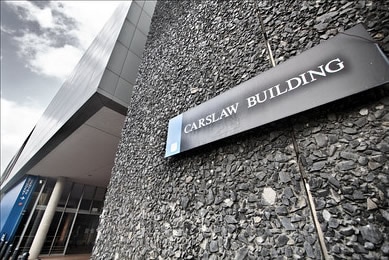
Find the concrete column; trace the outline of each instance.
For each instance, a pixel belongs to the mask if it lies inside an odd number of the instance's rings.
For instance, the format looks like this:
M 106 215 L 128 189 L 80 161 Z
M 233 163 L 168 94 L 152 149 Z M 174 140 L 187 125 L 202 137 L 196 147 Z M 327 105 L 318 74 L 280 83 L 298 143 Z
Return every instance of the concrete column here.
M 61 197 L 62 193 L 66 180 L 62 177 L 58 178 L 56 183 L 45 211 L 32 244 L 29 253 L 30 254 L 29 259 L 37 259 L 44 244 L 46 237 L 48 231 L 50 226 L 57 207 L 59 201 Z

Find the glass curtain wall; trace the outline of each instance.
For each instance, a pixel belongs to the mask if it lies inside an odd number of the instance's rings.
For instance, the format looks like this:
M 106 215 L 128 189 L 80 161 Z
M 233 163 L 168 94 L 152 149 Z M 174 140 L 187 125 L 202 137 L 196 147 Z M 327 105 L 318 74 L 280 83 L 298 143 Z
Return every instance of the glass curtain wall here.
M 43 255 L 91 253 L 96 236 L 96 229 L 98 225 L 99 217 L 102 210 L 106 189 L 104 188 L 81 184 L 67 181 L 65 186 L 47 235 L 41 254 Z M 20 252 L 28 252 L 33 240 L 54 187 L 56 180 L 49 178 L 41 181 L 39 186 L 35 192 L 30 206 L 24 216 L 23 221 L 19 228 L 15 242 L 19 241 Z

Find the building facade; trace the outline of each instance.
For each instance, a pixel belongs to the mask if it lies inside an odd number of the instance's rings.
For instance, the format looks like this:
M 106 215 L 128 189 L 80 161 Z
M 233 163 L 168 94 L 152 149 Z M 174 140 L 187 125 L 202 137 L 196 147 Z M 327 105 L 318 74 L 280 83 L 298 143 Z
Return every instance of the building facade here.
M 92 251 L 91 259 L 389 259 L 389 134 L 389 85 L 366 86 L 365 91 L 319 106 L 313 102 L 317 97 L 308 96 L 299 102 L 313 104 L 311 109 L 279 119 L 253 129 L 165 158 L 169 120 L 259 76 L 271 74 L 292 59 L 339 36 L 376 47 L 387 70 L 389 49 L 389 3 L 373 1 L 158 1 L 134 1 L 123 3 L 87 53 L 72 76 L 49 107 L 42 120 L 35 128 L 8 168 L 2 184 L 2 207 L 10 197 L 9 217 L 19 194 L 27 187 L 33 187 L 28 205 L 21 211 L 13 242 L 22 252 L 28 250 L 33 260 L 40 254 L 66 254 Z M 362 23 L 369 36 L 352 35 L 348 30 Z M 388 82 L 386 76 L 376 80 Z M 276 66 L 272 71 L 272 55 Z M 294 64 L 297 69 L 306 64 Z M 338 55 L 343 55 L 340 45 Z M 51 223 L 45 227 L 40 223 Z
M 85 253 L 91 253 L 95 239 L 99 216 L 102 211 L 103 203 L 121 131 L 137 73 L 155 5 L 153 1 L 122 2 L 83 56 L 77 66 L 58 92 L 20 149 L 3 173 L 1 183 L 1 223 L 0 230 L 2 237 L 0 259 L 11 257 L 16 260 L 18 254 L 29 253 L 29 259 L 36 259 L 41 255 L 63 255 Z
M 369 259 L 389 259 L 388 162 L 388 123 L 389 109 L 388 86 L 384 85 L 259 127 L 254 129 L 165 159 L 166 138 L 169 120 L 272 68 L 259 19 L 261 15 L 277 66 L 338 35 L 347 36 L 345 31 L 362 22 L 373 40 L 359 39 L 369 44 L 378 43 L 388 57 L 388 3 L 372 1 L 159 1 L 156 6 L 131 103 L 126 119 L 100 221 L 92 259 Z

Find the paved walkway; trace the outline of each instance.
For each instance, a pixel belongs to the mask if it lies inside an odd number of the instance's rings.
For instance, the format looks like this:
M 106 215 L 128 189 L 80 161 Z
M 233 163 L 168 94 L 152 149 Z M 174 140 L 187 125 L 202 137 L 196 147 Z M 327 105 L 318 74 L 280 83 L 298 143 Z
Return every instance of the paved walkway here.
M 85 260 L 89 260 L 91 255 L 92 254 L 79 254 L 75 255 L 69 255 L 61 256 L 63 255 L 51 256 L 44 256 L 44 255 L 39 257 L 40 259 L 45 260 L 45 259 L 52 260 Z

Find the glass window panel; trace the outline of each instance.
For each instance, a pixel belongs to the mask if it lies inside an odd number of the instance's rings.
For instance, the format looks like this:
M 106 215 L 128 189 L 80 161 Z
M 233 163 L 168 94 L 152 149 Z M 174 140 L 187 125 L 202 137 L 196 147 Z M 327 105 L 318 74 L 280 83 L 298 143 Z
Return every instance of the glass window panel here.
M 83 198 L 85 199 L 92 200 L 94 198 L 95 192 L 96 187 L 92 186 L 86 185 L 84 189 L 84 194 Z
M 87 199 L 83 199 L 80 206 L 80 210 L 88 210 L 88 212 L 91 207 L 92 201 L 92 200 Z
M 84 185 L 82 184 L 75 183 L 71 192 L 71 195 L 68 204 L 67 208 L 77 208 L 78 204 L 82 194 Z
M 64 207 L 66 206 L 66 202 L 68 198 L 69 192 L 70 194 L 72 189 L 73 183 L 71 182 L 65 182 L 65 184 L 63 188 L 63 193 L 62 191 L 61 197 L 58 203 L 58 207 Z
M 98 225 L 99 218 L 98 216 L 88 215 L 79 214 L 76 219 L 69 242 L 68 248 L 66 253 L 69 254 L 78 253 L 76 254 L 84 253 L 88 253 L 92 251 L 92 250 L 96 235 L 96 229 Z
M 103 205 L 103 201 L 93 201 L 91 212 L 92 213 L 100 213 L 102 209 Z
M 56 236 L 52 247 L 51 250 L 51 254 L 57 253 L 63 253 L 65 249 L 65 247 L 68 237 L 70 233 L 70 229 L 74 218 L 75 217 L 75 213 L 65 213 L 63 217 Z
M 41 254 L 49 254 L 50 252 L 51 245 L 53 241 L 54 239 L 55 241 L 55 233 L 57 229 L 57 227 L 60 223 L 62 212 L 56 212 L 54 215 L 53 219 L 50 226 L 47 234 L 46 239 L 41 251 Z M 51 253 L 57 253 L 53 251 L 52 251 Z
M 44 189 L 42 194 L 39 200 L 38 205 L 47 205 L 48 202 L 54 187 L 56 182 L 55 181 L 55 180 L 51 178 L 47 178 L 46 182 L 47 182 Z
M 104 201 L 106 190 L 105 188 L 97 187 L 96 193 L 95 196 L 95 200 L 100 201 Z
M 80 205 L 80 210 L 87 210 L 89 211 L 91 207 L 92 201 L 94 197 L 96 188 L 94 186 L 90 186 L 88 185 L 84 187 L 84 193 L 82 201 Z
M 44 212 L 44 210 L 35 210 L 35 211 L 32 218 L 22 242 L 20 249 L 21 251 L 19 252 L 28 252 L 31 245 L 35 236 L 36 232 L 38 228 Z

